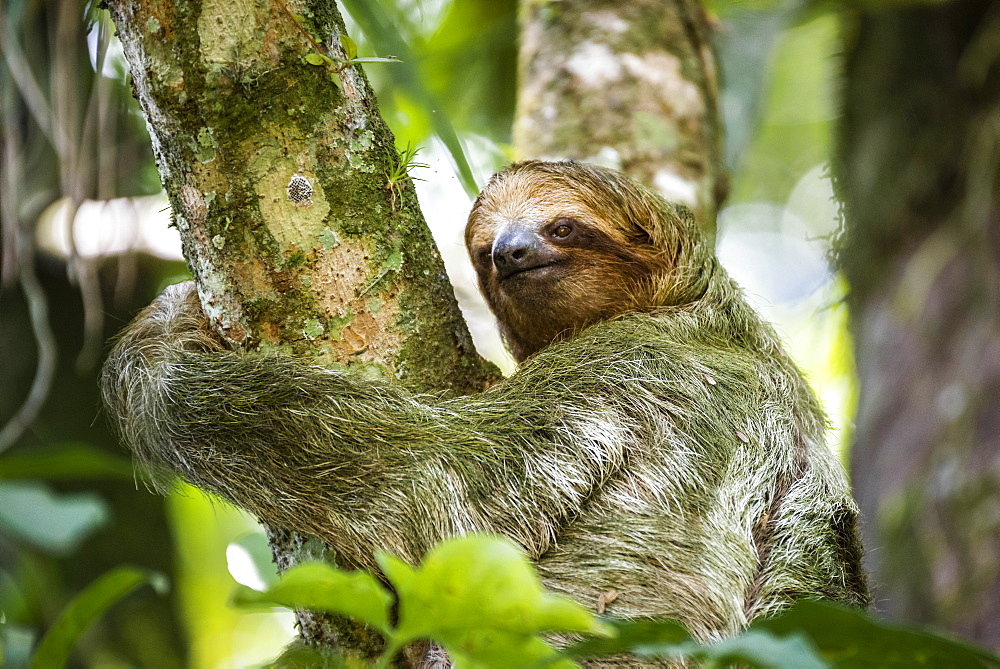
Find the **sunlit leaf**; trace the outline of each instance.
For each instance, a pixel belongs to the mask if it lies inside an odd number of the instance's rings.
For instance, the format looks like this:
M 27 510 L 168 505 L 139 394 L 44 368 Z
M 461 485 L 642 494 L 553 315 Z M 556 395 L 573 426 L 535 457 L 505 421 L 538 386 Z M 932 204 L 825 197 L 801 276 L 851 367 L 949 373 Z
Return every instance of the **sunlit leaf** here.
M 141 585 L 149 582 L 159 591 L 165 590 L 165 578 L 160 574 L 129 566 L 119 566 L 105 573 L 79 593 L 59 614 L 39 644 L 29 666 L 33 669 L 55 669 L 64 666 L 77 639 L 93 622 L 111 606 Z
M 339 39 L 346 56 L 347 60 L 354 60 L 357 56 L 357 45 L 347 34 L 341 34 Z
M 396 632 L 399 641 L 430 637 L 443 645 L 453 657 L 461 657 L 468 666 L 503 666 L 513 660 L 530 663 L 555 654 L 536 634 L 548 630 L 594 633 L 606 633 L 606 628 L 579 604 L 545 592 L 530 561 L 512 542 L 505 538 L 480 535 L 445 540 L 429 552 L 416 570 L 394 557 L 384 554 L 378 556 L 380 565 L 399 595 L 399 621 Z
M 234 602 L 241 606 L 278 605 L 291 608 L 323 611 L 351 617 L 361 621 L 383 632 L 389 631 L 389 609 L 392 603 L 392 597 L 372 575 L 364 572 L 344 572 L 322 562 L 311 562 L 298 565 L 286 571 L 275 585 L 261 593 L 246 587 L 239 588 L 234 595 Z
M 329 59 L 320 54 L 314 52 L 310 52 L 304 56 L 305 61 L 310 64 L 316 66 L 323 65 L 329 61 Z

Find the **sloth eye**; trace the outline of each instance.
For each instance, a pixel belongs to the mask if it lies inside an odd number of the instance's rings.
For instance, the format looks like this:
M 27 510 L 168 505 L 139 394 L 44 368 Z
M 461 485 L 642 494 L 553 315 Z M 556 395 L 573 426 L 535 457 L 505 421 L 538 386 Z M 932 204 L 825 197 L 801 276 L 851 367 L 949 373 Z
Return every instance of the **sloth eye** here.
M 491 262 L 491 253 L 489 249 L 481 249 L 477 255 L 479 263 L 483 265 L 489 265 Z
M 575 220 L 570 218 L 560 218 L 555 221 L 555 227 L 552 229 L 550 234 L 556 238 L 563 239 L 569 236 L 574 230 Z

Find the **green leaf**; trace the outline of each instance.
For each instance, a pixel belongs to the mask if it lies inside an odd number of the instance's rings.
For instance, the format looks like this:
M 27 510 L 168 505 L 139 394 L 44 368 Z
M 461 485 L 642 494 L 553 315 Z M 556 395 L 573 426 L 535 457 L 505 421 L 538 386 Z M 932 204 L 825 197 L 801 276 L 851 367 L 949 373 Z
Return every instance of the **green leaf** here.
M 382 571 L 398 592 L 401 589 L 408 591 L 414 587 L 414 582 L 417 578 L 417 574 L 415 569 L 404 561 L 397 557 L 385 552 L 380 552 L 376 554 L 376 559 Z
M 80 543 L 106 524 L 109 516 L 106 503 L 93 492 L 64 494 L 54 493 L 44 484 L 27 481 L 0 481 L 0 526 L 38 547 L 54 553 L 67 554 L 73 551 Z
M 88 444 L 71 442 L 56 445 L 34 448 L 30 451 L 7 454 L 0 461 L 0 479 L 32 479 L 55 480 L 92 478 L 129 479 L 134 477 L 132 464 L 128 459 L 108 454 L 102 450 Z
M 691 650 L 686 657 L 715 665 L 741 665 L 771 669 L 823 669 L 831 665 L 821 658 L 808 640 L 798 634 L 780 637 L 761 631 L 749 631 L 738 637 L 724 640 L 706 647 Z
M 316 66 L 324 65 L 331 60 L 321 54 L 314 52 L 310 52 L 304 56 L 305 61 L 309 64 Z
M 393 56 L 387 57 L 372 57 L 352 58 L 351 63 L 374 63 L 379 62 L 396 63 L 403 62 Z
M 453 662 L 455 669 L 491 669 L 497 667 L 540 667 L 566 669 L 579 666 L 570 660 L 561 656 L 550 646 L 539 637 L 493 629 L 470 629 L 468 633 L 455 642 L 444 646 Z
M 858 668 L 876 666 L 881 668 L 906 667 L 1000 667 L 1000 656 L 969 644 L 925 631 L 878 621 L 861 612 L 822 602 L 804 601 L 796 604 L 786 612 L 774 618 L 754 622 L 750 631 L 765 631 L 775 635 L 788 635 L 798 633 L 807 636 L 823 657 L 832 662 L 839 668 Z
M 12 624 L 10 621 L 6 621 L 0 615 L 0 667 L 15 669 L 27 667 L 29 662 L 36 634 L 31 628 Z
M 544 591 L 532 565 L 520 549 L 506 538 L 484 535 L 473 535 L 444 541 L 429 552 L 417 570 L 389 555 L 377 554 L 379 564 L 399 594 L 399 620 L 395 638 L 400 643 L 422 638 L 430 638 L 442 644 L 459 666 L 508 666 L 512 663 L 529 664 L 557 654 L 537 636 L 539 632 L 556 630 L 597 634 L 606 633 L 606 627 L 580 605 Z
M 389 611 L 393 598 L 372 575 L 364 572 L 347 572 L 339 570 L 324 562 L 308 562 L 296 566 L 286 571 L 275 585 L 262 593 L 242 586 L 234 593 L 234 604 L 245 607 L 275 604 L 291 608 L 323 611 L 351 617 L 361 621 L 384 633 L 390 632 Z
M 625 653 L 633 653 L 646 655 L 679 656 L 691 650 L 693 642 L 691 636 L 680 623 L 672 620 L 641 620 L 633 621 L 610 619 L 605 622 L 614 632 L 610 637 L 585 639 L 566 648 L 564 652 L 567 656 L 580 659 L 603 657 Z
M 39 644 L 29 666 L 33 669 L 56 669 L 64 666 L 77 639 L 95 620 L 111 606 L 141 585 L 150 582 L 159 592 L 165 588 L 165 578 L 157 573 L 129 566 L 119 566 L 105 573 L 79 593 L 60 613 Z
M 354 60 L 357 56 L 357 45 L 347 34 L 341 34 L 339 38 L 347 60 Z
M 312 647 L 297 639 L 284 649 L 280 655 L 266 666 L 270 669 L 352 669 L 357 668 L 357 661 L 349 664 L 342 655 L 327 646 Z
M 925 632 L 887 624 L 873 619 L 861 612 L 819 602 L 800 602 L 784 613 L 774 618 L 756 621 L 742 636 L 705 646 L 698 645 L 679 624 L 671 621 L 609 621 L 616 631 L 615 637 L 603 639 L 584 639 L 563 651 L 568 657 L 584 659 L 631 653 L 641 656 L 692 660 L 713 666 L 733 664 L 783 669 L 832 666 L 840 668 L 889 667 L 1000 667 L 1000 658 L 983 649 Z

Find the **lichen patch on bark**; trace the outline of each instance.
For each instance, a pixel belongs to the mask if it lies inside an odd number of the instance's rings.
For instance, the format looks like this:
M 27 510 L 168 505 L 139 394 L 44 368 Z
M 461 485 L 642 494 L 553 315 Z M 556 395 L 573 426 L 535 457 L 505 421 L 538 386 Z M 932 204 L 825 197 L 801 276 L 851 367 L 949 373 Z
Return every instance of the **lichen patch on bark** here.
M 588 88 L 600 88 L 610 83 L 620 80 L 622 75 L 622 67 L 616 54 L 605 44 L 590 42 L 583 42 L 572 54 L 566 62 L 566 69 L 576 77 L 582 85 Z
M 622 18 L 619 14 L 610 10 L 598 10 L 600 11 L 585 12 L 583 19 L 599 30 L 610 32 L 616 34 L 624 34 L 630 29 L 630 23 Z
M 358 286 L 362 286 L 369 278 L 372 252 L 362 240 L 342 240 L 340 244 L 321 253 L 312 274 L 312 289 L 319 305 L 330 324 L 328 338 L 332 340 L 329 346 L 330 356 L 341 361 L 354 357 L 360 360 L 379 363 L 389 370 L 394 370 L 395 354 L 405 337 L 396 324 L 399 308 L 397 300 L 374 301 L 371 296 L 359 294 Z M 334 332 L 337 323 L 342 323 L 339 334 Z
M 657 97 L 670 101 L 675 117 L 699 117 L 705 113 L 705 106 L 702 92 L 697 84 L 684 78 L 680 59 L 670 54 L 659 52 L 650 52 L 639 54 L 625 52 L 620 55 L 621 62 L 628 74 L 638 80 L 648 84 L 658 91 Z
M 247 16 L 255 16 L 261 8 L 261 4 L 250 0 L 203 0 L 198 21 L 198 32 L 202 37 L 199 44 L 202 62 L 210 66 L 228 65 L 241 52 L 251 53 L 259 50 L 250 47 L 257 38 L 257 20 L 247 20 Z
M 655 177 L 664 169 L 675 178 L 660 177 L 663 195 L 691 204 L 706 231 L 714 227 L 715 212 L 726 190 L 718 122 L 716 75 L 711 45 L 711 27 L 700 0 L 631 0 L 627 3 L 602 0 L 588 3 L 523 3 L 519 66 L 519 94 L 514 133 L 518 158 L 550 157 L 592 160 L 621 170 L 650 186 L 659 187 Z
M 321 180 L 316 178 L 314 171 L 317 166 L 314 143 L 301 141 L 292 127 L 267 127 L 261 135 L 273 137 L 273 141 L 249 150 L 249 171 L 255 179 L 255 189 L 259 196 L 258 205 L 263 222 L 274 237 L 280 248 L 284 249 L 308 239 L 318 239 L 328 224 L 326 219 L 330 211 L 330 205 L 325 195 Z M 289 182 L 296 176 L 308 178 L 312 190 L 309 197 L 309 206 L 302 206 L 287 197 Z M 287 154 L 288 147 L 300 148 L 299 154 Z

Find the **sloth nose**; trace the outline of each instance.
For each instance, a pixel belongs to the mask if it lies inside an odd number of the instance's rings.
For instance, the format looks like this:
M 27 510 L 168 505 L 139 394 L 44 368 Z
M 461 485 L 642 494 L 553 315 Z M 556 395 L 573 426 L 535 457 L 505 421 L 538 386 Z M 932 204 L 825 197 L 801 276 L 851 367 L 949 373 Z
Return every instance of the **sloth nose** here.
M 528 231 L 520 230 L 513 230 L 502 235 L 495 240 L 492 250 L 492 259 L 501 279 L 518 271 L 531 268 L 537 265 L 539 260 L 539 251 L 536 237 Z

